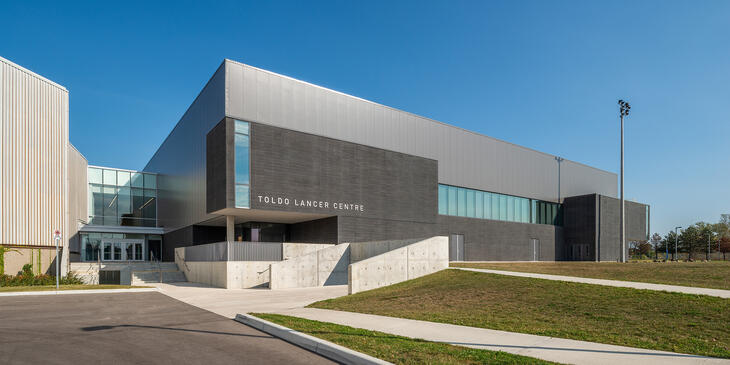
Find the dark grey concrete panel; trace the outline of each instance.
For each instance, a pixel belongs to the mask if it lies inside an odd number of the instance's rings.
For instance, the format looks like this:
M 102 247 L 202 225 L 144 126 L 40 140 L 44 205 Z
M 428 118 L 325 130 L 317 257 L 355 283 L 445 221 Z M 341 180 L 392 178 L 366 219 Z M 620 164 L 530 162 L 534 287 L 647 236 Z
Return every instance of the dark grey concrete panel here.
M 539 239 L 539 261 L 545 261 L 562 260 L 562 227 L 549 225 L 509 222 L 491 220 L 439 215 L 438 219 L 439 235 L 464 234 L 464 260 L 469 261 L 533 261 L 533 248 L 531 239 Z
M 321 219 L 289 225 L 289 242 L 306 243 L 338 243 L 338 221 L 337 217 L 330 217 Z
M 430 237 L 438 234 L 438 227 L 435 223 L 430 223 L 407 221 L 345 216 L 338 217 L 338 243 L 349 242 L 358 242 L 388 240 L 397 240 L 424 237 Z
M 598 240 L 599 246 L 599 260 L 604 261 L 615 261 L 619 259 L 620 247 L 620 200 L 605 196 L 600 196 L 599 203 L 599 236 Z M 628 241 L 640 241 L 647 240 L 648 227 L 646 225 L 646 205 L 634 202 L 626 201 L 625 204 L 626 242 L 626 251 L 628 255 Z
M 564 198 L 563 209 L 565 244 L 564 242 L 565 258 L 568 260 L 577 260 L 570 254 L 572 246 L 584 246 L 583 249 L 587 248 L 589 255 L 583 259 L 592 261 L 596 260 L 596 249 L 598 221 L 598 213 L 597 209 L 599 196 L 595 194 Z M 579 252 L 576 247 L 575 252 Z
M 162 245 L 162 260 L 170 262 L 175 260 L 175 248 L 193 245 L 193 226 L 189 226 L 163 234 Z
M 192 306 L 158 293 L 122 293 L 118 294 L 95 294 L 4 297 L 0 298 L 0 357 L 2 364 L 169 364 L 173 365 L 184 364 L 328 364 L 333 363 L 320 356 L 232 320 Z
M 227 207 L 227 202 L 228 160 L 227 156 L 229 155 L 227 146 L 226 131 L 227 121 L 224 119 L 215 126 L 206 136 L 206 211 L 210 213 Z
M 318 136 L 259 124 L 251 122 L 251 208 L 258 209 L 303 212 L 367 218 L 420 222 L 434 222 L 437 211 L 437 161 Z M 297 206 L 302 200 L 321 202 L 317 207 Z M 353 204 L 351 209 L 343 209 L 340 203 Z M 289 204 L 279 204 L 279 198 L 289 200 Z M 273 199 L 276 203 L 266 203 L 267 198 Z

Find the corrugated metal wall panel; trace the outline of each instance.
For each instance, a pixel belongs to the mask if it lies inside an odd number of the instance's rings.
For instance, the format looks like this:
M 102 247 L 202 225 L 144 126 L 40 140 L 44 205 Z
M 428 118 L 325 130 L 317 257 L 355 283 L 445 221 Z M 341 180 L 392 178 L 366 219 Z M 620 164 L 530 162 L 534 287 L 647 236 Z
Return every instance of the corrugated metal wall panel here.
M 238 105 L 243 100 L 241 90 L 245 94 L 246 85 L 228 83 L 230 89 L 227 96 L 225 90 L 226 86 L 224 68 L 222 64 L 147 164 L 143 171 L 158 173 L 158 223 L 168 231 L 215 217 L 206 213 L 206 197 L 205 138 L 209 130 L 224 118 L 224 106 L 227 97 L 236 98 Z
M 53 246 L 52 233 L 56 228 L 64 234 L 63 243 L 68 240 L 67 223 L 68 206 L 67 191 L 68 98 L 67 89 L 0 57 L 0 117 L 2 121 L 2 145 L 0 149 L 0 244 L 44 246 Z
M 409 113 L 401 111 L 235 62 L 227 60 L 227 83 L 238 83 L 244 86 L 230 86 L 226 112 L 228 116 L 390 150 L 439 160 L 439 181 L 448 184 L 551 201 L 557 201 L 557 163 L 554 156 L 447 125 Z M 566 160 L 563 163 L 561 196 L 579 195 L 590 192 L 611 196 L 617 196 L 616 174 Z M 280 99 L 272 98 L 264 106 L 256 101 L 260 94 L 268 94 L 271 86 L 280 82 L 283 95 Z M 306 97 L 310 92 L 323 93 L 324 105 L 321 113 L 311 113 L 308 109 L 317 104 L 319 100 Z M 266 110 L 280 110 L 283 119 L 271 117 Z M 269 80 L 255 89 L 246 86 L 262 79 Z

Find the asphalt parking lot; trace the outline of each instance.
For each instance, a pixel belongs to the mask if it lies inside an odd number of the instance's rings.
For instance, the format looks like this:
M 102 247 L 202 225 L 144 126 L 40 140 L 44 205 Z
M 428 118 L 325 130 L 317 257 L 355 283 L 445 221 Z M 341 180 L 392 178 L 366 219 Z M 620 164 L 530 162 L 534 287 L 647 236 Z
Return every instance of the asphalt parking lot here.
M 81 364 L 94 363 L 117 364 L 316 364 L 332 362 L 320 356 L 232 320 L 181 302 L 156 292 L 139 293 L 59 295 L 0 297 L 0 364 Z

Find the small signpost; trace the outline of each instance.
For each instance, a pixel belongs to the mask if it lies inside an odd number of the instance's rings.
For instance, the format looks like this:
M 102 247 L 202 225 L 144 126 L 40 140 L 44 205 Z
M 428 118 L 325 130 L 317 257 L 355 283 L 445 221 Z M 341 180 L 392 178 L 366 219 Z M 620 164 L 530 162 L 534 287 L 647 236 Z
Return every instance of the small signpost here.
M 56 289 L 58 292 L 59 288 L 59 245 L 61 238 L 61 234 L 60 230 L 56 229 L 54 232 L 53 237 L 55 241 L 56 245 Z

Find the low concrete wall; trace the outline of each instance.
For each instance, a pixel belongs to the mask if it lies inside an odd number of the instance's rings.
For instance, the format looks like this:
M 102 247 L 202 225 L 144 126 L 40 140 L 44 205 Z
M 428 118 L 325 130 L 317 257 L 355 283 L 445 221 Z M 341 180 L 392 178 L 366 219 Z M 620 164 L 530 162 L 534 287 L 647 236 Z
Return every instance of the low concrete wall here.
M 285 242 L 282 249 L 283 253 L 283 260 L 288 260 L 297 257 L 303 256 L 317 251 L 322 249 L 331 247 L 336 245 L 332 244 L 303 243 L 295 243 Z
M 449 262 L 449 252 L 448 237 L 442 236 L 436 236 L 354 263 L 349 266 L 348 275 L 348 290 L 350 294 L 373 289 L 394 284 L 423 276 L 448 268 Z
M 272 263 L 270 267 L 271 280 L 269 286 L 272 290 L 273 289 L 312 287 L 331 285 L 343 285 L 347 283 L 347 268 L 350 262 L 350 246 L 347 242 L 339 245 L 327 247 L 311 253 L 280 262 Z
M 351 243 L 351 263 L 357 262 L 409 245 L 426 239 L 429 237 L 424 237 L 422 238 L 395 240 L 370 241 L 364 242 L 355 242 Z
M 175 261 L 178 267 L 185 275 L 188 281 L 223 288 L 233 289 L 252 288 L 267 285 L 270 280 L 269 266 L 273 263 L 279 263 L 270 261 L 211 261 L 193 262 L 185 261 L 185 254 L 184 247 L 175 249 Z

